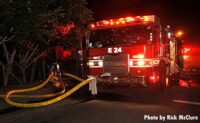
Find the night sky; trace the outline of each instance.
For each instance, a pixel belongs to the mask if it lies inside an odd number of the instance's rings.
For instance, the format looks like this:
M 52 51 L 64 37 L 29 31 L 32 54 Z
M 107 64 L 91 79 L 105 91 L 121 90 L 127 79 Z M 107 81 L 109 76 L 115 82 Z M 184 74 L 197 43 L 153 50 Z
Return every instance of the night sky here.
M 139 15 L 143 15 L 154 14 L 160 17 L 161 23 L 165 26 L 170 24 L 171 28 L 174 32 L 178 30 L 184 30 L 185 33 L 184 40 L 188 42 L 190 41 L 193 42 L 200 42 L 200 11 L 200 5 L 198 1 L 199 0 L 87 0 L 88 4 L 88 8 L 90 8 L 94 13 L 94 19 L 97 20 L 114 18 L 130 16 Z

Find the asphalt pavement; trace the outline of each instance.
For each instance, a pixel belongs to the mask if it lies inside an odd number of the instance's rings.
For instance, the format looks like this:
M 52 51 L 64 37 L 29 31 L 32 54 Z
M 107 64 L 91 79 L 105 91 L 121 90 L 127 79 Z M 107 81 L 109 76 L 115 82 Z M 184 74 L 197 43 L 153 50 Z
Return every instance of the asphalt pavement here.
M 200 121 L 200 105 L 198 105 L 200 102 L 200 88 L 189 88 L 171 87 L 167 88 L 164 93 L 160 93 L 159 88 L 155 87 L 136 88 L 126 87 L 118 87 L 114 86 L 110 87 L 105 87 L 99 86 L 98 90 L 98 94 L 95 98 L 88 95 L 86 91 L 87 87 L 80 90 L 71 96 L 59 102 L 49 106 L 38 108 L 30 109 L 18 108 L 10 106 L 1 100 L 0 117 L 0 123 L 66 123 L 130 123 L 144 123 L 153 122 L 151 123 L 162 122 L 189 123 L 198 122 Z

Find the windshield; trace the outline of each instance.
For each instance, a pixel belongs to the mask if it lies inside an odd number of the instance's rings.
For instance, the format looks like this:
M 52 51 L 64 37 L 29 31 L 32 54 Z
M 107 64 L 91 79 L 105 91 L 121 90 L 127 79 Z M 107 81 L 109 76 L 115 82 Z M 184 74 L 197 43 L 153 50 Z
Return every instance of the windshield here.
M 127 27 L 114 28 L 108 29 L 103 29 L 91 31 L 90 40 L 90 44 L 88 45 L 92 48 L 108 47 L 112 46 L 125 45 L 137 45 L 151 43 L 152 39 L 151 27 L 149 26 L 129 26 Z

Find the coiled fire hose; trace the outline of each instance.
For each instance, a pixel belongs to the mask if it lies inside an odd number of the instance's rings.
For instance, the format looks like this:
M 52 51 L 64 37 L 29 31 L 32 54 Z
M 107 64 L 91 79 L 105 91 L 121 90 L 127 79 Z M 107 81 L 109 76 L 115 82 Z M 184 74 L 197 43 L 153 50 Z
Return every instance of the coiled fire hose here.
M 65 85 L 62 83 L 60 83 L 62 87 L 61 86 L 62 90 L 61 91 L 54 93 L 47 94 L 33 95 L 10 95 L 10 97 L 15 98 L 48 98 L 63 94 L 64 93 L 66 88 L 65 89 Z M 20 93 L 35 91 L 45 86 L 50 80 L 53 76 L 55 74 L 51 73 L 47 79 L 48 80 L 46 80 L 41 84 L 32 88 L 24 89 L 19 89 L 23 91 L 19 92 Z M 1 97 L 5 98 L 6 96 L 5 94 L 1 94 L 0 97 Z
M 4 100 L 9 104 L 17 107 L 22 107 L 27 108 L 40 107 L 49 105 L 57 102 L 67 97 L 79 89 L 93 80 L 93 78 L 90 78 L 86 80 L 83 80 L 83 79 L 72 74 L 67 73 L 63 73 L 64 76 L 67 76 L 73 78 L 77 80 L 82 81 L 82 82 L 77 85 L 70 90 L 59 96 L 49 100 L 41 102 L 33 103 L 21 103 L 15 102 L 11 100 L 10 101 L 10 97 L 12 97 L 12 94 L 17 93 L 21 93 L 33 91 L 37 90 L 43 87 L 49 82 L 52 77 L 53 77 L 54 73 L 52 72 L 46 80 L 41 84 L 37 86 L 30 88 L 26 89 L 12 90 L 8 92 L 5 96 Z M 52 97 L 52 93 L 51 96 L 48 97 Z

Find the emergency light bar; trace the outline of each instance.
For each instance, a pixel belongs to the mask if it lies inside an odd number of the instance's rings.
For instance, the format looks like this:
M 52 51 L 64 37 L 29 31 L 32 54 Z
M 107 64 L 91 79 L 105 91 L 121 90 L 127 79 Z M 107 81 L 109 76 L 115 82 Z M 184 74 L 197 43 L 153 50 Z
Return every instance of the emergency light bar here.
M 96 27 L 100 27 L 115 26 L 128 25 L 132 25 L 140 23 L 144 24 L 147 23 L 151 22 L 155 22 L 155 15 L 150 15 L 146 16 L 142 16 L 130 17 L 115 19 L 105 20 L 99 21 L 90 25 L 90 28 L 95 29 Z

